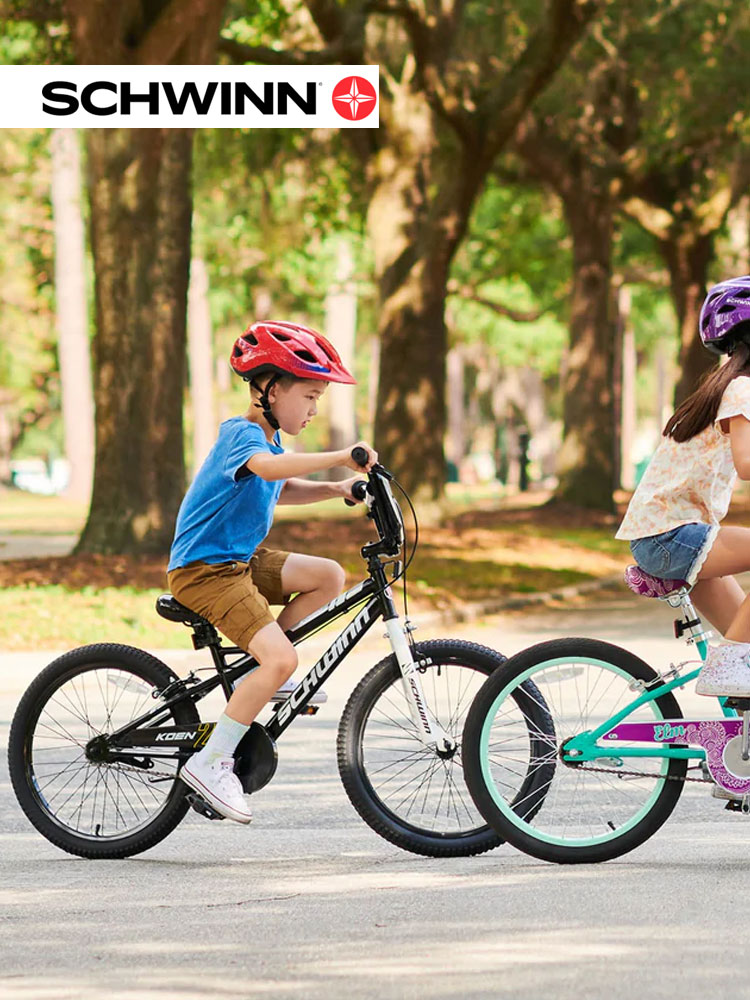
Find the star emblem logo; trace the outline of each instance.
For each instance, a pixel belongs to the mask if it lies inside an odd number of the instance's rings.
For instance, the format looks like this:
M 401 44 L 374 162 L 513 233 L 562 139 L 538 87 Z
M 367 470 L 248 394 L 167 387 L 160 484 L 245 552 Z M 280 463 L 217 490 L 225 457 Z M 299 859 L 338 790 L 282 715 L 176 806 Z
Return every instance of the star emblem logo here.
M 357 121 L 366 118 L 376 106 L 377 96 L 374 88 L 368 80 L 359 76 L 351 76 L 343 79 L 335 87 L 333 93 L 333 105 L 338 114 L 345 119 Z

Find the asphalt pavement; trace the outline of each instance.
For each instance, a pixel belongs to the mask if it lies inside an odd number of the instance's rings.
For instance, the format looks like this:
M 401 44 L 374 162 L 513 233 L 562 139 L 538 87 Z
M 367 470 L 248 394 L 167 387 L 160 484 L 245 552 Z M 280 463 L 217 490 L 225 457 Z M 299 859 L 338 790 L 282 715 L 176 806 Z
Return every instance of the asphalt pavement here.
M 365 670 L 389 651 L 377 627 L 326 685 L 331 699 L 317 717 L 297 721 L 279 742 L 280 765 L 274 781 L 254 797 L 255 820 L 248 828 L 230 822 L 212 823 L 191 813 L 165 841 L 138 857 L 120 861 L 87 861 L 64 854 L 35 832 L 17 806 L 9 782 L 4 750 L 0 761 L 0 996 L 5 1000 L 106 998 L 110 1000 L 263 997 L 302 1000 L 485 997 L 625 1000 L 667 990 L 686 1000 L 750 993 L 739 968 L 743 925 L 750 915 L 743 888 L 750 873 L 750 819 L 727 811 L 700 786 L 687 787 L 672 817 L 653 839 L 626 857 L 602 865 L 561 867 L 538 862 L 506 846 L 477 858 L 434 860 L 408 854 L 383 841 L 359 820 L 342 789 L 334 760 L 337 719 L 351 689 Z M 517 612 L 457 626 L 429 626 L 418 637 L 458 636 L 512 653 L 535 641 L 561 635 L 590 635 L 628 646 L 660 669 L 694 654 L 672 638 L 669 608 L 624 592 L 618 596 L 587 595 L 574 606 Z M 23 689 L 54 653 L 0 654 L 0 744 L 5 748 L 11 716 Z M 161 652 L 157 654 L 183 672 L 200 654 Z M 309 665 L 324 644 L 317 636 L 300 658 Z

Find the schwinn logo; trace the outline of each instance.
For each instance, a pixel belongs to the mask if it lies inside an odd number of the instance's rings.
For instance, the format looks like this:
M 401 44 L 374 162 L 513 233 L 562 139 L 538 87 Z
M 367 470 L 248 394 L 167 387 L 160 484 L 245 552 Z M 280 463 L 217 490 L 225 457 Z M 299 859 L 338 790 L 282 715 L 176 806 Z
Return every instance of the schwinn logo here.
M 245 66 L 179 65 L 59 66 L 29 65 L 25 66 L 0 66 L 0 128 L 7 127 L 227 127 L 376 128 L 378 124 L 378 66 Z
M 368 580 L 357 585 L 329 602 L 324 609 L 319 609 L 308 616 L 296 625 L 295 629 L 302 632 L 307 624 L 312 621 L 326 611 L 331 611 L 343 605 L 350 600 L 354 601 L 365 589 L 368 585 Z
M 97 80 L 82 87 L 79 96 L 78 85 L 71 81 L 54 81 L 42 87 L 43 111 L 48 114 L 62 117 L 72 115 L 81 108 L 87 113 L 104 118 L 116 114 L 131 115 L 137 106 L 146 108 L 150 116 L 158 116 L 161 110 L 168 110 L 172 115 L 180 116 L 191 110 L 201 116 L 207 116 L 214 107 L 222 115 L 243 116 L 252 108 L 265 116 L 288 115 L 291 103 L 295 105 L 306 115 L 315 115 L 317 110 L 316 82 L 306 82 L 304 93 L 297 90 L 287 81 L 267 82 L 257 91 L 244 82 L 212 81 L 200 88 L 192 81 L 176 87 L 169 81 L 150 81 L 145 91 L 126 81 L 119 83 L 108 80 Z
M 413 677 L 409 677 L 409 682 L 417 709 L 425 730 L 428 734 L 432 732 L 428 717 L 423 703 L 419 693 L 419 689 Z
M 277 714 L 278 723 L 282 726 L 289 720 L 294 712 L 307 700 L 323 681 L 328 674 L 337 664 L 370 623 L 370 609 L 367 605 L 353 620 L 324 655 L 312 668 L 280 708 Z

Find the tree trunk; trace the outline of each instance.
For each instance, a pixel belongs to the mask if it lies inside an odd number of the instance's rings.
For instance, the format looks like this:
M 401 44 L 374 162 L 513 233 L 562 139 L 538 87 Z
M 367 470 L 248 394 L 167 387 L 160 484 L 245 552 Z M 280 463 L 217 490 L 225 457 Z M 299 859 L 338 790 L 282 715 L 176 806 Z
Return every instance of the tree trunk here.
M 615 333 L 613 310 L 611 256 L 613 208 L 606 191 L 598 196 L 592 183 L 581 183 L 563 202 L 573 241 L 574 274 L 571 307 L 569 356 L 563 385 L 564 401 L 564 436 L 558 466 L 559 484 L 555 494 L 556 499 L 599 510 L 613 511 L 615 419 L 612 385 Z
M 182 412 L 185 377 L 186 309 L 190 250 L 192 131 L 188 129 L 98 129 L 86 130 L 91 244 L 94 261 L 96 312 L 94 392 L 97 418 L 94 484 L 89 516 L 76 552 L 168 552 L 184 487 L 184 465 Z M 192 3 L 133 3 L 114 5 L 95 0 L 66 0 L 65 12 L 77 64 L 187 65 L 204 64 L 213 60 L 226 0 L 196 0 Z
M 184 490 L 184 472 L 182 408 L 185 377 L 185 338 L 191 214 L 190 182 L 192 133 L 183 129 L 91 129 L 87 132 L 88 166 L 91 206 L 91 236 L 97 287 L 95 354 L 96 444 L 97 457 L 91 509 L 77 552 L 167 552 L 171 541 L 176 513 Z
M 383 463 L 394 470 L 407 490 L 435 498 L 442 494 L 445 478 L 444 444 L 447 335 L 444 313 L 450 262 L 466 228 L 471 207 L 488 165 L 478 167 L 478 158 L 439 146 L 430 109 L 414 94 L 404 103 L 401 125 L 409 130 L 392 136 L 392 144 L 376 156 L 373 172 L 377 179 L 368 213 L 368 229 L 373 248 L 379 299 L 380 372 L 375 420 L 375 443 Z
M 629 287 L 620 287 L 618 301 L 619 324 L 618 329 L 621 356 L 620 391 L 620 414 L 619 479 L 622 489 L 631 490 L 635 487 L 635 468 L 633 458 L 633 450 L 635 442 L 637 419 L 636 382 L 637 366 L 637 358 L 635 334 L 630 318 L 631 296 Z
M 457 476 L 466 452 L 466 421 L 464 391 L 464 360 L 463 345 L 457 344 L 448 352 L 447 359 L 448 457 L 455 467 Z
M 716 358 L 703 347 L 699 334 L 698 323 L 702 303 L 705 298 L 708 266 L 712 256 L 715 231 L 707 234 L 682 233 L 672 239 L 659 241 L 659 249 L 669 269 L 671 292 L 678 322 L 680 373 L 675 387 L 674 406 L 679 406 L 696 388 L 702 376 L 716 365 Z
M 345 366 L 351 371 L 353 367 L 356 329 L 357 299 L 353 279 L 354 265 L 350 241 L 342 235 L 337 246 L 337 261 L 335 283 L 328 293 L 325 306 L 326 318 L 325 323 L 326 335 L 336 348 Z M 329 436 L 329 450 L 338 450 L 352 445 L 356 440 L 356 396 L 354 387 L 333 382 L 328 388 Z M 329 478 L 343 480 L 352 474 L 349 470 L 338 468 L 330 471 Z
M 87 503 L 91 496 L 94 462 L 94 413 L 86 290 L 86 269 L 84 231 L 80 194 L 81 185 L 78 134 L 74 129 L 54 129 L 51 138 L 52 168 L 52 196 L 55 242 L 55 290 L 65 456 L 69 464 L 70 474 L 65 494 L 72 499 Z
M 213 340 L 208 298 L 208 277 L 205 261 L 200 258 L 192 258 L 190 281 L 188 293 L 188 358 L 193 421 L 193 472 L 197 472 L 214 444 L 217 432 L 213 384 Z

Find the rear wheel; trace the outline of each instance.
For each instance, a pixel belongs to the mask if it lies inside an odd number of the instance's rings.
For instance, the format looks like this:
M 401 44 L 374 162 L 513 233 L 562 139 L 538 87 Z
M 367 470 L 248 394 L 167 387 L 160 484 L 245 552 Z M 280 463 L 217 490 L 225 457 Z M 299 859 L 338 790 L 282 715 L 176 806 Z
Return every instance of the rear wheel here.
M 98 644 L 73 650 L 52 662 L 33 682 L 20 701 L 11 726 L 8 754 L 11 780 L 19 804 L 35 828 L 57 846 L 70 853 L 89 858 L 121 858 L 141 852 L 163 840 L 186 814 L 185 786 L 176 777 L 180 762 L 177 752 L 166 759 L 154 759 L 151 767 L 145 754 L 140 756 L 141 766 L 119 762 L 107 762 L 106 739 L 109 734 L 156 706 L 152 694 L 178 678 L 163 662 L 138 649 L 116 644 Z M 190 726 L 200 721 L 194 703 L 186 701 L 165 711 L 161 722 Z
M 414 724 L 400 669 L 393 655 L 382 660 L 363 678 L 350 697 L 340 723 L 338 739 L 338 765 L 346 792 L 361 817 L 381 836 L 400 847 L 418 854 L 437 857 L 481 854 L 497 846 L 503 841 L 488 825 L 472 802 L 463 776 L 462 729 L 472 700 L 487 677 L 503 663 L 505 658 L 491 649 L 462 641 L 438 640 L 420 643 L 418 649 L 423 665 L 418 669 L 430 713 L 456 741 L 456 749 L 446 753 L 424 743 L 420 729 Z M 528 714 L 542 724 L 541 698 L 536 699 Z M 517 696 L 523 700 L 527 694 L 521 690 Z M 530 787 L 524 787 L 524 794 L 531 794 Z
M 599 862 L 627 853 L 653 835 L 670 815 L 681 793 L 688 761 L 652 756 L 604 757 L 578 763 L 563 760 L 565 743 L 575 735 L 598 728 L 639 697 L 645 683 L 653 682 L 658 676 L 644 661 L 618 646 L 590 639 L 571 638 L 536 644 L 513 657 L 483 685 L 468 714 L 463 737 L 464 765 L 468 787 L 478 808 L 497 833 L 519 849 L 538 858 L 558 863 Z M 554 737 L 530 745 L 526 734 L 532 722 L 516 694 L 530 683 L 535 685 L 551 718 Z M 623 721 L 648 724 L 683 716 L 671 692 L 634 708 Z M 535 771 L 545 776 L 533 802 L 519 792 L 519 776 Z M 617 742 L 618 748 L 648 750 L 654 743 Z

